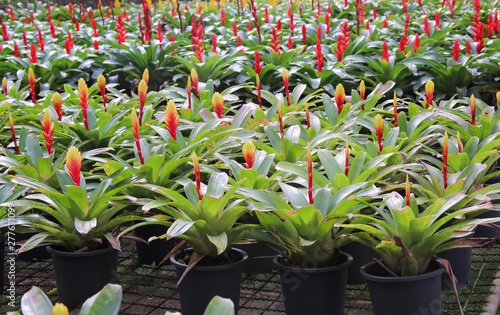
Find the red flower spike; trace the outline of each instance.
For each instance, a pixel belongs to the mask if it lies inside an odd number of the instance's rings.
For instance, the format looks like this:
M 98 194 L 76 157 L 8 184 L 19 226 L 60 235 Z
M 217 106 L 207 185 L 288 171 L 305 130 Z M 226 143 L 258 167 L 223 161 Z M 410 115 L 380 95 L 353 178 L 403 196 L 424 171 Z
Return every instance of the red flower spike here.
M 387 20 L 384 20 L 382 24 L 382 28 L 387 28 L 388 27 L 388 23 Z
M 428 18 L 426 17 L 424 17 L 424 32 L 427 37 L 430 37 L 430 27 L 428 22 Z
M 45 41 L 43 41 L 43 36 L 39 28 L 38 29 L 38 42 L 40 51 L 44 52 L 44 47 Z
M 80 31 L 80 25 L 78 20 L 76 20 L 75 23 L 75 28 L 76 32 Z M 77 35 L 78 37 L 78 34 Z
M 449 143 L 448 134 L 446 130 L 445 132 L 443 146 L 443 172 L 444 188 L 445 190 L 448 186 L 447 174 L 448 162 L 448 147 Z
M 440 15 L 438 11 L 436 11 L 435 18 L 435 30 L 436 28 L 440 29 L 441 25 L 440 27 Z
M 398 119 L 397 114 L 398 116 L 397 109 L 397 99 L 396 92 L 394 92 L 393 104 L 394 118 L 395 127 L 398 127 Z
M 248 24 L 247 31 L 250 32 L 252 31 L 252 24 L 250 20 L 249 19 Z
M 459 42 L 460 41 L 456 40 L 454 45 L 453 47 L 453 51 L 452 58 L 457 62 L 459 62 L 459 53 L 460 51 Z
M 32 44 L 30 53 L 30 57 L 29 59 L 32 64 L 36 64 L 37 63 L 37 59 L 36 48 L 35 44 Z
M 146 67 L 143 72 L 142 79 L 145 81 L 146 85 L 149 85 L 149 71 Z
M 474 95 L 471 95 L 470 100 L 471 119 L 471 124 L 474 125 L 475 125 L 476 121 L 476 100 Z
M 253 167 L 255 154 L 256 152 L 256 148 L 252 141 L 248 140 L 247 140 L 242 149 L 242 153 L 246 163 L 245 165 L 247 169 L 251 169 Z
M 471 55 L 471 48 L 470 41 L 467 41 L 466 46 L 466 53 L 467 55 Z
M 346 135 L 346 141 L 345 158 L 345 176 L 348 176 L 349 174 L 349 164 L 350 152 L 348 138 Z
M 217 54 L 217 38 L 216 34 L 212 34 L 212 52 L 216 54 Z
M 18 46 L 16 42 L 14 42 L 14 56 L 18 58 L 19 58 L 19 50 Z
M 68 150 L 66 157 L 66 166 L 71 177 L 73 181 L 73 185 L 80 186 L 80 182 L 81 162 L 82 160 L 80 152 L 75 146 L 71 146 Z
M 32 68 L 29 68 L 28 77 L 29 84 L 30 86 L 30 90 L 32 98 L 33 103 L 36 104 L 37 104 L 36 96 L 36 92 L 35 87 L 36 79 Z
M 336 88 L 335 90 L 335 94 L 334 96 L 335 98 L 338 111 L 338 112 L 339 117 L 341 113 L 344 105 L 345 97 L 345 91 L 343 85 L 339 83 Z
M 88 110 L 88 88 L 86 83 L 84 79 L 80 78 L 78 82 L 78 88 L 79 100 L 84 118 L 84 124 L 87 131 L 89 131 L 88 120 L 88 114 L 87 116 Z
M 406 185 L 405 189 L 406 199 L 406 205 L 407 207 L 411 207 L 411 200 L 410 189 L 410 185 L 408 175 L 406 175 Z
M 276 31 L 280 31 L 282 30 L 282 26 L 281 19 L 278 19 L 276 29 L 278 30 Z
M 198 76 L 197 71 L 193 68 L 192 67 L 191 74 L 191 80 L 193 85 L 193 89 L 198 98 L 200 98 L 200 93 L 198 87 Z
M 260 81 L 259 74 L 256 74 L 256 85 L 258 100 L 260 109 L 261 107 L 262 109 L 262 104 L 261 89 L 261 85 Z
M 383 144 L 382 142 L 384 126 L 384 121 L 380 114 L 377 114 L 374 119 L 374 127 L 375 127 L 378 144 L 379 145 L 378 154 L 380 155 L 381 152 L 383 148 Z
M 434 84 L 432 80 L 429 80 L 425 85 L 426 104 L 425 107 L 427 109 L 431 106 L 433 105 L 433 98 L 434 88 Z
M 2 34 L 5 41 L 8 41 L 10 36 L 9 37 L 9 32 L 8 34 L 7 29 L 5 23 L 2 22 Z
M 330 19 L 330 15 L 328 14 L 326 14 L 325 18 L 326 30 L 326 34 L 329 34 L 331 29 Z
M 192 89 L 191 84 L 191 78 L 190 76 L 188 77 L 187 88 L 188 105 L 188 109 L 191 109 L 192 107 L 191 90 Z
M 280 128 L 281 139 L 285 138 L 284 137 L 283 119 L 282 110 L 282 106 L 284 106 L 280 103 L 278 103 L 278 116 Z
M 307 32 L 305 24 L 303 24 L 302 27 L 302 39 L 304 47 L 303 50 L 304 52 L 306 49 L 306 44 L 307 36 Z
M 305 107 L 305 111 L 307 124 L 307 128 L 310 128 L 310 116 L 308 104 L 306 104 Z
M 237 39 L 237 43 L 238 47 L 242 47 L 243 46 L 242 43 L 241 38 L 238 34 Z M 243 49 L 241 49 L 237 52 L 240 53 L 244 52 L 243 51 Z
M 223 118 L 224 100 L 221 94 L 217 92 L 215 92 L 212 98 L 212 104 L 214 108 L 214 110 L 218 118 L 221 119 Z
M 171 100 L 167 104 L 166 108 L 164 118 L 167 129 L 174 140 L 177 140 L 177 130 L 179 117 L 175 103 Z
M 105 112 L 107 112 L 106 103 L 107 99 L 106 90 L 106 81 L 103 75 L 102 74 L 98 76 L 97 81 L 100 92 L 103 99 L 103 106 L 105 110 Z
M 321 35 L 321 28 L 322 27 L 318 26 L 317 31 L 317 40 L 315 50 L 316 55 L 316 59 L 315 61 L 317 65 L 318 71 L 318 73 L 321 73 L 323 71 L 324 63 L 324 58 L 322 54 Z
M 138 89 L 138 93 L 140 106 L 139 115 L 139 120 L 140 124 L 142 124 L 143 112 L 144 107 L 147 95 L 148 86 L 147 85 L 145 80 L 143 79 L 142 79 L 139 84 Z
M 313 179 L 312 160 L 310 146 L 308 142 L 307 153 L 308 175 L 308 189 L 309 203 L 310 205 L 314 204 L 313 189 Z
M 383 43 L 383 47 L 382 58 L 380 59 L 387 61 L 389 64 L 389 55 L 390 57 L 388 50 L 388 46 L 387 41 L 384 41 Z
M 460 136 L 460 132 L 457 132 L 457 140 L 458 152 L 461 153 L 463 152 L 463 148 Z
M 23 29 L 23 43 L 25 47 L 25 49 L 28 49 L 28 46 L 26 34 L 26 30 Z
M 52 96 L 52 100 L 54 107 L 54 108 L 58 116 L 58 121 L 62 121 L 62 104 L 61 95 L 57 92 Z
M 136 113 L 135 108 L 132 108 L 131 115 L 131 120 L 133 132 L 137 149 L 138 154 L 140 161 L 141 164 L 144 165 L 144 158 L 142 154 L 140 143 L 139 123 Z
M 265 23 L 269 23 L 269 17 L 268 8 L 266 5 L 265 10 Z
M 377 18 L 377 11 L 375 6 L 373 9 L 373 19 L 376 20 Z
M 418 49 L 419 48 L 421 43 L 420 40 L 418 32 L 417 32 L 415 36 L 414 42 L 413 44 L 413 48 L 416 53 Z
M 56 37 L 55 31 L 55 27 L 52 21 L 50 21 L 50 32 L 53 39 L 57 38 Z
M 256 74 L 260 74 L 261 70 L 262 70 L 263 66 L 260 59 L 260 53 L 257 49 L 254 54 L 255 54 L 255 67 L 254 67 Z
M 94 40 L 93 45 L 96 52 L 97 55 L 98 53 L 99 48 L 99 44 L 98 40 Z
M 496 93 L 496 97 L 497 103 L 500 109 L 500 91 Z M 6 85 L 7 84 L 3 85 L 6 86 Z
M 226 19 L 225 14 L 225 13 L 224 9 L 221 9 L 221 25 L 224 26 L 225 26 Z
M 287 106 L 290 106 L 289 91 L 289 74 L 288 70 L 284 68 L 282 71 L 282 78 L 286 94 L 287 104 Z
M 9 123 L 11 130 L 13 140 L 15 148 L 15 152 L 18 156 L 19 153 L 19 150 L 16 138 L 15 131 L 14 127 L 13 120 L 10 113 L 9 114 Z
M 43 134 L 45 139 L 45 143 L 47 147 L 48 152 L 49 156 L 54 150 L 52 149 L 53 135 L 55 129 L 55 125 L 51 120 L 50 113 L 48 109 L 49 108 L 45 108 L 42 121 L 41 124 L 43 130 Z
M 289 36 L 288 39 L 288 49 L 291 50 L 293 49 L 293 44 L 291 36 Z
M 238 29 L 237 28 L 236 22 L 234 19 L 233 23 L 233 27 L 232 25 L 233 31 L 234 36 L 237 36 Z
M 194 151 L 192 154 L 192 159 L 194 170 L 196 184 L 196 188 L 198 193 L 198 197 L 200 201 L 201 199 L 202 201 L 203 195 L 201 192 L 201 186 L 200 171 L 198 157 L 196 153 Z

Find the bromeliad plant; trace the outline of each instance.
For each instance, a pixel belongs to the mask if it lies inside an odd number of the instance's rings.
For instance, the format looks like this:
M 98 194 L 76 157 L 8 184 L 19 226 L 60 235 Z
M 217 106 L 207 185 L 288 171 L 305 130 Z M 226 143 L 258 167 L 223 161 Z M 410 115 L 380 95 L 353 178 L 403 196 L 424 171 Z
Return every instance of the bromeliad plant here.
M 308 190 L 302 190 L 288 184 L 280 183 L 280 187 L 283 192 L 283 198 L 273 192 L 244 188 L 240 188 L 238 192 L 250 198 L 254 209 L 260 222 L 274 238 L 273 243 L 284 250 L 283 255 L 293 266 L 319 268 L 334 265 L 336 256 L 340 247 L 350 241 L 345 234 L 348 230 L 339 228 L 341 224 L 348 222 L 348 217 L 366 207 L 365 203 L 370 202 L 381 190 L 366 182 L 362 182 L 335 187 L 325 187 L 313 190 L 313 177 L 311 153 L 308 147 Z
M 57 178 L 60 188 L 55 189 L 40 181 L 25 175 L 18 175 L 11 179 L 13 183 L 34 189 L 33 193 L 22 199 L 10 201 L 18 210 L 15 223 L 39 231 L 32 237 L 18 250 L 21 252 L 29 250 L 40 244 L 49 244 L 61 246 L 64 250 L 72 252 L 77 251 L 91 250 L 97 247 L 107 240 L 115 248 L 119 249 L 120 245 L 113 234 L 122 224 L 136 220 L 143 220 L 140 217 L 119 212 L 130 202 L 119 195 L 123 190 L 131 186 L 142 177 L 142 173 L 116 181 L 122 172 L 117 172 L 105 179 L 93 189 L 87 187 L 85 179 L 81 171 L 81 155 L 76 147 L 71 147 L 68 151 L 66 157 L 66 171 L 57 171 Z M 39 214 L 26 214 L 29 209 L 36 209 L 48 215 L 45 217 Z M 3 220 L 0 225 L 5 227 L 9 223 Z
M 366 224 L 352 224 L 344 226 L 358 229 L 364 232 L 349 237 L 374 250 L 389 270 L 397 276 L 412 276 L 425 273 L 430 262 L 436 254 L 451 248 L 472 246 L 486 243 L 491 240 L 475 240 L 464 237 L 471 235 L 476 225 L 494 221 L 490 219 L 469 219 L 469 217 L 488 209 L 492 209 L 494 204 L 487 202 L 479 202 L 473 205 L 457 209 L 455 206 L 468 196 L 462 193 L 455 193 L 441 198 L 437 198 L 420 210 L 415 198 L 410 195 L 410 186 L 407 179 L 406 188 L 406 196 L 404 197 L 395 192 L 387 195 L 380 206 L 369 205 L 375 210 L 375 215 L 354 214 L 354 217 L 366 219 Z

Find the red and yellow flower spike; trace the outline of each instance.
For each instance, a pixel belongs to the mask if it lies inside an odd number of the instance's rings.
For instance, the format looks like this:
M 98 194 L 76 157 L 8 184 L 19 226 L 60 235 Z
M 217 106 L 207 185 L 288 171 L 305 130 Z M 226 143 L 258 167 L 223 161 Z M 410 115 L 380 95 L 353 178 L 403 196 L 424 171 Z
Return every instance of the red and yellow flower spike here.
M 52 145 L 53 139 L 53 135 L 55 128 L 55 124 L 52 122 L 50 114 L 48 108 L 45 108 L 43 116 L 43 119 L 41 123 L 43 131 L 43 134 L 46 141 L 45 142 L 49 155 L 53 152 Z
M 199 200 L 202 200 L 203 196 L 203 195 L 201 192 L 201 184 L 200 171 L 198 157 L 196 153 L 194 151 L 192 154 L 192 159 L 194 170 L 196 184 L 196 188 L 198 193 Z
M 380 154 L 383 148 L 383 144 L 382 142 L 384 126 L 384 121 L 380 114 L 377 114 L 374 119 L 374 125 L 375 127 L 378 144 L 379 145 L 378 154 Z
M 4 94 L 5 95 L 7 96 L 8 94 L 8 82 L 6 77 L 5 76 L 2 80 L 2 83 Z
M 164 117 L 166 126 L 167 126 L 167 129 L 174 140 L 177 140 L 176 133 L 177 133 L 177 129 L 179 117 L 177 109 L 175 104 L 171 99 L 167 104 Z
M 105 110 L 105 112 L 107 112 L 106 103 L 107 99 L 106 90 L 106 80 L 105 78 L 102 74 L 98 76 L 97 81 L 100 92 L 103 99 L 103 106 Z
M 446 130 L 445 132 L 443 146 L 443 172 L 444 188 L 445 190 L 448 186 L 447 174 L 448 160 L 448 149 L 449 143 L 448 134 Z
M 474 125 L 475 125 L 476 121 L 476 100 L 474 95 L 471 95 L 470 100 L 471 119 L 471 124 Z
M 283 119 L 282 110 L 282 103 L 278 103 L 278 116 L 280 128 L 281 139 L 285 138 L 284 137 Z
M 139 84 L 138 89 L 138 93 L 140 106 L 139 113 L 139 123 L 142 124 L 143 113 L 144 109 L 145 102 L 146 100 L 148 87 L 146 81 L 143 79 L 142 79 Z
M 193 68 L 191 70 L 191 79 L 193 86 L 193 91 L 194 89 L 196 96 L 197 94 L 198 99 L 200 98 L 200 94 L 198 86 L 198 75 L 197 71 Z
M 78 82 L 78 88 L 79 100 L 84 118 L 84 122 L 86 130 L 89 131 L 88 120 L 88 114 L 87 116 L 88 108 L 88 88 L 86 83 L 84 79 L 80 78 Z
M 54 107 L 54 108 L 58 116 L 58 121 L 62 121 L 62 102 L 61 95 L 57 92 L 52 96 L 52 100 Z
M 496 94 L 496 98 L 499 108 L 500 106 L 500 92 L 499 90 Z M 5 83 L 4 87 L 6 85 Z
M 411 201 L 410 188 L 410 184 L 408 175 L 406 175 L 406 187 L 405 191 L 406 197 L 406 205 L 407 207 L 411 207 Z
M 308 105 L 310 104 L 306 104 L 305 107 L 305 111 L 307 124 L 307 128 L 310 128 L 310 118 L 309 107 Z
M 224 100 L 221 94 L 217 92 L 215 92 L 212 98 L 212 104 L 214 108 L 216 114 L 219 119 L 221 119 L 223 118 Z
M 52 315 L 69 315 L 69 313 L 68 309 L 64 304 L 60 303 L 56 303 L 53 307 L 52 311 Z
M 261 89 L 261 85 L 260 78 L 258 73 L 256 73 L 256 81 L 257 95 L 260 109 L 261 107 L 262 109 L 262 104 Z
M 30 87 L 31 97 L 32 95 L 32 100 L 34 104 L 37 104 L 36 96 L 36 92 L 35 87 L 36 79 L 32 68 L 29 68 L 28 75 L 28 79 Z
M 149 72 L 147 68 L 143 71 L 142 80 L 144 80 L 147 86 L 148 84 L 149 86 Z
M 361 80 L 359 88 L 360 92 L 360 96 L 361 100 L 365 100 L 365 97 L 366 89 L 364 80 Z M 363 103 L 362 108 L 364 111 L 364 105 Z
M 397 104 L 397 99 L 396 92 L 394 92 L 393 105 L 394 115 L 394 119 L 395 127 L 398 127 L 398 121 Z
M 10 113 L 9 114 L 9 123 L 11 130 L 13 140 L 15 148 L 15 152 L 17 155 L 19 154 L 19 150 L 16 137 L 15 132 L 13 121 L 13 120 Z
M 256 152 L 256 148 L 252 141 L 248 140 L 247 140 L 242 149 L 243 156 L 245 160 L 247 169 L 251 169 L 253 167 L 255 154 Z
M 66 157 L 66 165 L 69 173 L 73 181 L 73 185 L 79 186 L 80 184 L 80 180 L 81 162 L 82 160 L 80 152 L 75 146 L 71 146 L 68 150 Z
M 425 85 L 426 103 L 425 108 L 428 109 L 430 105 L 431 107 L 433 104 L 434 84 L 435 83 L 431 80 L 429 80 Z
M 458 152 L 461 153 L 463 152 L 463 149 L 461 140 L 460 136 L 460 132 L 457 132 L 457 140 Z
M 308 191 L 309 203 L 311 206 L 314 202 L 313 191 L 313 177 L 312 162 L 312 158 L 311 154 L 310 145 L 308 141 L 307 148 L 307 154 L 308 174 Z
M 192 90 L 191 82 L 191 78 L 189 75 L 187 83 L 187 89 L 188 105 L 188 109 L 191 109 L 192 107 L 191 88 Z
M 346 135 L 346 141 L 345 158 L 345 175 L 348 176 L 349 172 L 349 166 L 350 152 L 348 138 Z
M 132 108 L 131 115 L 131 119 L 132 127 L 136 145 L 139 158 L 142 165 L 144 164 L 144 158 L 142 154 L 140 143 L 139 123 L 135 109 L 136 108 Z
M 285 92 L 286 92 L 287 106 L 290 106 L 289 89 L 289 73 L 287 69 L 285 67 L 282 71 L 282 79 L 284 84 Z
M 343 108 L 345 99 L 345 91 L 343 85 L 339 83 L 336 88 L 335 91 L 335 97 L 336 103 L 338 110 L 338 114 L 339 116 Z

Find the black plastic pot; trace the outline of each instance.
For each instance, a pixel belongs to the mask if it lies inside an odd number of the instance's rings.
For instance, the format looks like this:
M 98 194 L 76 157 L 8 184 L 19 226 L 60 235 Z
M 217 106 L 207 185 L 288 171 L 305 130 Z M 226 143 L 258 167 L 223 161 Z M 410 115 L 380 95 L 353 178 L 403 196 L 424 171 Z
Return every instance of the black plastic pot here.
M 374 251 L 367 247 L 357 242 L 352 242 L 342 247 L 342 251 L 350 254 L 353 258 L 353 264 L 348 268 L 347 284 L 352 285 L 357 285 L 365 283 L 365 279 L 360 275 L 360 268 L 364 265 L 372 261 L 372 258 L 377 257 Z
M 166 255 L 180 242 L 176 239 L 164 240 L 166 239 L 158 239 L 152 241 L 148 244 L 140 242 L 136 242 L 137 255 L 138 259 L 141 264 L 151 265 L 153 262 L 157 265 L 161 262 Z M 142 226 L 135 229 L 135 236 L 143 239 L 147 241 L 150 237 L 163 235 L 167 232 L 168 228 L 167 226 L 157 225 L 145 225 L 147 226 Z M 163 263 L 164 264 L 169 264 L 169 259 Z
M 381 266 L 375 262 L 369 263 L 361 268 L 360 273 L 367 281 L 374 312 L 376 314 L 388 314 L 409 315 L 418 314 L 441 315 L 441 275 L 445 271 L 444 267 L 440 262 L 433 260 L 429 265 L 428 272 L 421 275 L 406 277 L 391 277 Z
M 99 291 L 115 277 L 117 268 L 117 251 L 112 248 L 101 249 L 85 252 L 68 252 L 56 249 L 50 246 L 46 249 L 52 256 L 59 299 L 59 301 L 69 307 L 80 307 L 86 299 L 90 297 Z
M 352 263 L 353 257 L 346 253 L 341 252 L 341 258 L 343 262 L 339 265 L 325 268 L 304 268 L 290 267 L 280 263 L 278 258 L 274 258 L 274 264 L 280 271 L 286 315 L 292 315 L 315 314 L 344 314 L 347 274 L 347 270 Z
M 231 252 L 235 252 L 241 257 L 237 262 L 225 265 L 213 266 L 196 266 L 191 269 L 184 278 L 179 285 L 179 290 L 181 305 L 181 311 L 183 315 L 198 315 L 203 314 L 207 306 L 214 296 L 218 295 L 225 298 L 229 298 L 233 301 L 236 313 L 238 312 L 242 272 L 243 268 L 248 256 L 244 251 L 233 247 Z M 178 261 L 179 258 L 182 254 L 181 250 L 170 257 L 171 263 L 175 266 L 178 278 L 179 280 L 187 267 L 188 266 Z M 191 248 L 183 251 L 189 254 L 193 252 Z
M 277 255 L 277 252 L 265 244 L 266 243 L 256 242 L 257 243 L 243 244 L 238 244 L 233 247 L 238 248 L 246 252 L 248 256 L 247 262 L 244 266 L 243 271 L 248 274 L 257 274 L 272 273 L 274 266 L 273 261 L 273 257 Z M 267 257 L 265 258 L 258 258 L 260 257 Z
M 466 287 L 469 283 L 471 274 L 471 270 L 472 248 L 468 247 L 462 248 L 455 248 L 442 252 L 437 255 L 439 258 L 443 258 L 449 261 L 456 279 L 457 280 L 456 284 L 458 289 Z M 441 285 L 443 290 L 453 290 L 452 282 L 448 274 L 445 271 L 442 275 L 442 281 Z

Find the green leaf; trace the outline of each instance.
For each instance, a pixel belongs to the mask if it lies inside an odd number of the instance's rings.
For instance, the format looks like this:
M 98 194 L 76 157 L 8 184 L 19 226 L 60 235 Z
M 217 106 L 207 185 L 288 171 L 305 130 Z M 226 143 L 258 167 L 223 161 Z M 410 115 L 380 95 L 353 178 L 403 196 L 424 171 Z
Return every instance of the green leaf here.
M 79 315 L 97 315 L 101 314 L 112 315 L 117 315 L 119 311 L 121 303 L 122 297 L 122 289 L 120 285 L 114 284 L 107 284 L 102 290 L 85 301 L 80 311 Z
M 210 302 L 207 307 L 204 313 L 204 315 L 234 315 L 235 313 L 234 308 L 234 304 L 231 299 L 227 298 L 223 298 L 219 296 L 215 296 Z
M 96 218 L 92 218 L 91 220 L 84 221 L 77 218 L 75 218 L 74 221 L 75 228 L 80 234 L 84 236 L 88 234 L 90 231 L 91 230 L 97 226 L 97 220 Z
M 215 245 L 216 246 L 218 255 L 219 255 L 226 251 L 228 243 L 228 239 L 226 234 L 225 232 L 221 234 L 216 236 L 207 235 L 207 236 L 211 243 Z
M 186 232 L 191 228 L 195 222 L 191 221 L 187 221 L 186 219 L 178 219 L 174 221 L 174 222 L 171 226 L 167 231 L 168 239 L 176 237 L 182 235 Z
M 52 315 L 52 309 L 53 307 L 51 302 L 42 290 L 35 286 L 33 286 L 29 291 L 22 296 L 21 301 L 21 310 L 24 315 Z

